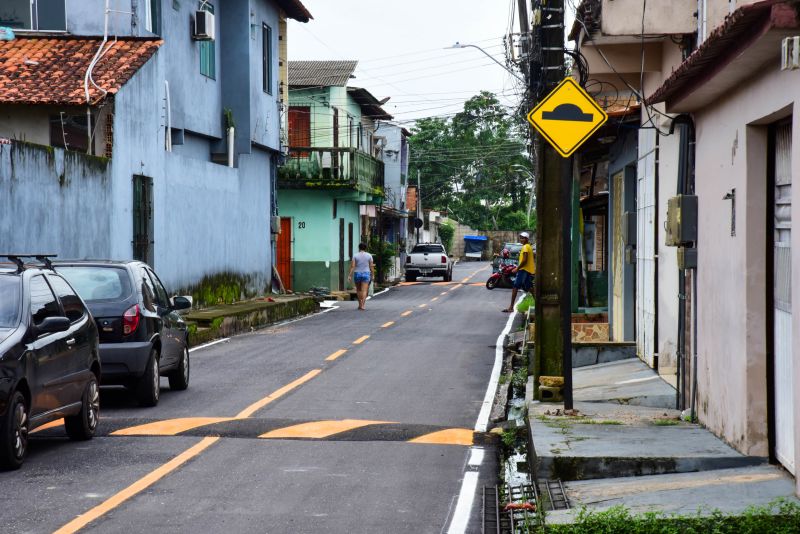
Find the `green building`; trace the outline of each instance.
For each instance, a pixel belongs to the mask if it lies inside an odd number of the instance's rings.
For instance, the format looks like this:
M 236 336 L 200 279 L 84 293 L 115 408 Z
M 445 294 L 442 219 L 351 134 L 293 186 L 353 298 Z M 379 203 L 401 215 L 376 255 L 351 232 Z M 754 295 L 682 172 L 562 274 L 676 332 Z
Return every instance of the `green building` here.
M 382 159 L 383 139 L 375 134 L 376 121 L 393 118 L 380 107 L 385 101 L 379 101 L 365 89 L 347 86 L 356 66 L 357 61 L 289 61 L 288 156 L 278 175 L 278 204 L 281 226 L 276 253 L 277 268 L 285 288 L 303 292 L 317 286 L 341 291 L 350 285 L 346 279 L 350 262 L 363 236 L 369 233 L 362 222 L 363 206 L 382 204 L 384 192 L 384 165 Z

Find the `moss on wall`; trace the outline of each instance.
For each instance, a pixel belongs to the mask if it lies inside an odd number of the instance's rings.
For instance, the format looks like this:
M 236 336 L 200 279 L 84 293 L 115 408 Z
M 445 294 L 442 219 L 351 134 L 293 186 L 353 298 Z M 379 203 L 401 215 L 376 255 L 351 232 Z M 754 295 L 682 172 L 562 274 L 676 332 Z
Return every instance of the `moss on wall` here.
M 206 307 L 221 304 L 229 304 L 257 296 L 264 293 L 267 287 L 256 283 L 253 275 L 248 275 L 229 272 L 224 272 L 206 276 L 198 283 L 181 289 L 177 293 L 192 296 L 194 307 Z

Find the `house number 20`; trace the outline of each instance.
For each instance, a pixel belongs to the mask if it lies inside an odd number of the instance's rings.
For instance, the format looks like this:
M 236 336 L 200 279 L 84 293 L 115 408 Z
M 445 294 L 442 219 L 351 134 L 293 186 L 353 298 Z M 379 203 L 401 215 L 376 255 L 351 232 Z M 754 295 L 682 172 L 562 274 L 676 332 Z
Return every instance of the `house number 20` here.
M 306 225 L 305 221 L 301 221 L 299 222 L 298 223 L 298 228 L 301 229 L 305 229 Z

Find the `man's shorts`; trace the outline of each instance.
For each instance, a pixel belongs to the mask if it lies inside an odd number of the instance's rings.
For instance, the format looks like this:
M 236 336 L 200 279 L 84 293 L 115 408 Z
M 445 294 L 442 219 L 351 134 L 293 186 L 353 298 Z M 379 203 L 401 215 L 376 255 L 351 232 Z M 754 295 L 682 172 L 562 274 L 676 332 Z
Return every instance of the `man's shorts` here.
M 354 282 L 357 283 L 369 283 L 370 281 L 370 273 L 366 272 L 355 272 L 354 275 Z
M 514 282 L 514 287 L 525 291 L 529 291 L 532 286 L 533 280 L 533 275 L 527 271 L 521 269 L 517 271 L 516 276 Z

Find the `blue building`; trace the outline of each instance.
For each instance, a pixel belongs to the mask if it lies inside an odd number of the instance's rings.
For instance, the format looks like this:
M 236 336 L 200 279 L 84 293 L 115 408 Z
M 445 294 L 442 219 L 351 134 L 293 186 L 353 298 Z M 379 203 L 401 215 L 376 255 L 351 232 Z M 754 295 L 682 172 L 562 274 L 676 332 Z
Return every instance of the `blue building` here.
M 264 291 L 271 283 L 276 209 L 275 183 L 280 156 L 283 109 L 286 102 L 286 18 L 306 22 L 312 17 L 299 0 L 47 0 L 5 0 L 0 7 L 0 26 L 13 27 L 15 39 L 0 42 L 0 137 L 12 142 L 0 145 L 0 228 L 27 228 L 0 234 L 0 250 L 47 251 L 66 257 L 138 258 L 153 264 L 168 286 L 192 291 L 206 300 L 217 300 L 221 291 L 234 298 Z

